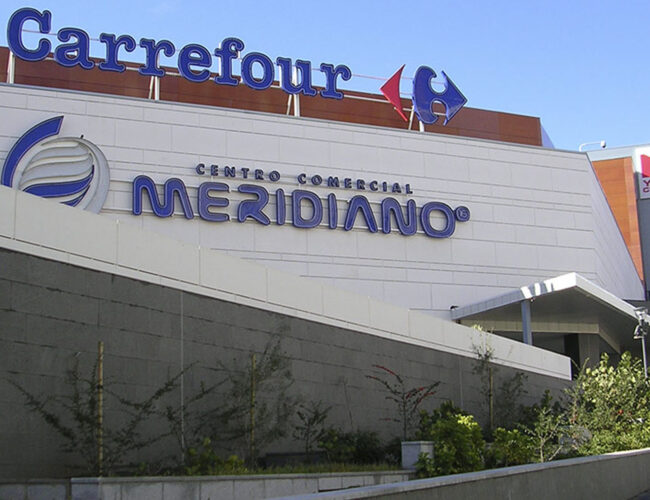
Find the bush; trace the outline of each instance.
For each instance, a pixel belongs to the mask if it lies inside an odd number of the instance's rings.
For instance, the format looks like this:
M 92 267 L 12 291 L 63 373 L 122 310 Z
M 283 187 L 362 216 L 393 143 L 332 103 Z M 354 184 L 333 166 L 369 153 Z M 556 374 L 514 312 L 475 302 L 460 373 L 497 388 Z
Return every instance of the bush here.
M 491 467 L 504 467 L 529 463 L 534 461 L 535 455 L 535 448 L 532 438 L 524 433 L 516 429 L 512 430 L 507 430 L 503 428 L 496 428 L 493 434 L 494 440 L 489 447 L 486 460 Z
M 198 448 L 189 448 L 188 453 L 187 464 L 184 471 L 186 475 L 209 475 L 232 474 L 240 474 L 248 472 L 243 460 L 232 454 L 228 459 L 223 459 L 216 454 L 212 446 L 211 440 L 206 437 Z
M 359 431 L 346 433 L 339 429 L 333 428 L 329 428 L 323 434 L 319 442 L 319 447 L 325 451 L 329 462 L 361 464 L 370 464 L 379 463 L 385 461 L 386 452 L 376 432 L 367 431 Z
M 421 411 L 419 430 L 417 434 L 418 439 L 434 441 L 434 457 L 433 464 L 428 468 L 430 475 L 443 475 L 474 471 L 482 469 L 485 449 L 485 442 L 482 436 L 481 428 L 474 418 L 456 407 L 450 402 L 445 402 L 436 410 L 429 414 L 425 411 Z
M 650 383 L 645 378 L 641 360 L 632 358 L 631 353 L 627 352 L 622 355 L 617 367 L 610 366 L 608 354 L 604 354 L 596 368 L 582 368 L 572 389 L 568 393 L 570 400 L 568 415 L 571 426 L 591 435 L 591 439 L 586 439 L 577 443 L 579 454 L 587 455 L 650 447 Z

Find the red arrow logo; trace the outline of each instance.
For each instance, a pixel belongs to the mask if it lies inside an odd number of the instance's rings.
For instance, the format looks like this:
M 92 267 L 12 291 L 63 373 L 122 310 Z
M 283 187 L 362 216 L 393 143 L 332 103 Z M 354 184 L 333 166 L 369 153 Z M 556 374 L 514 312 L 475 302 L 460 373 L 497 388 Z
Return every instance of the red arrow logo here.
M 640 157 L 641 161 L 641 166 L 642 176 L 645 177 L 650 177 L 650 157 L 649 157 L 645 155 L 641 155 Z
M 395 109 L 406 122 L 408 120 L 404 113 L 399 91 L 401 75 L 405 65 L 403 65 L 396 73 L 387 80 L 380 90 L 385 97 L 395 108 Z

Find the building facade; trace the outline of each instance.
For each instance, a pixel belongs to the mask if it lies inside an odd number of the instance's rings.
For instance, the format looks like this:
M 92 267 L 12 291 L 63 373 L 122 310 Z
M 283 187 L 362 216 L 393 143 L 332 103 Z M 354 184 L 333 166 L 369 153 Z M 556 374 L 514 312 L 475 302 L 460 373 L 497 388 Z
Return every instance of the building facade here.
M 188 82 L 172 75 L 157 81 L 130 71 L 116 74 L 62 67 L 53 61 L 16 61 L 9 84 L 0 84 L 0 161 L 4 162 L 0 201 L 0 303 L 3 427 L 0 448 L 21 450 L 0 460 L 0 475 L 64 474 L 75 458 L 62 459 L 58 440 L 26 405 L 17 384 L 32 393 L 57 394 L 66 391 L 66 373 L 78 359 L 85 370 L 92 366 L 98 341 L 105 342 L 107 376 L 135 398 L 156 389 L 166 378 L 191 366 L 173 397 L 180 406 L 219 365 L 260 351 L 275 337 L 293 366 L 296 394 L 332 405 L 331 424 L 348 429 L 377 429 L 387 436 L 395 430 L 382 419 L 392 410 L 380 388 L 368 377 L 378 364 L 393 369 L 415 385 L 441 381 L 433 403 L 448 399 L 479 415 L 482 411 L 481 380 L 474 371 L 477 350 L 490 346 L 503 379 L 521 371 L 529 376 L 528 402 L 533 402 L 548 387 L 558 392 L 571 378 L 571 361 L 593 360 L 603 352 L 618 353 L 633 346 L 634 308 L 622 299 L 642 300 L 645 292 L 636 267 L 587 156 L 543 147 L 543 132 L 538 119 L 467 109 L 461 110 L 451 123 L 409 130 L 386 104 L 365 100 L 329 101 L 301 96 L 301 116 L 287 115 L 287 96 L 276 89 L 261 91 Z M 147 83 L 161 85 L 161 100 L 147 99 Z M 297 445 L 285 439 L 278 449 L 291 450 Z M 477 324 L 494 333 L 482 333 L 470 327 Z M 88 210 L 63 205 L 85 204 Z

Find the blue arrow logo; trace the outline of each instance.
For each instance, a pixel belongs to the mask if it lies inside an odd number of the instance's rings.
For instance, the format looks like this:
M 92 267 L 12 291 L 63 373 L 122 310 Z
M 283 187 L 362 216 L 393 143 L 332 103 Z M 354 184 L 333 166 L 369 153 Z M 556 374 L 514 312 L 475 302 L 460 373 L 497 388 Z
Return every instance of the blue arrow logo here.
M 432 124 L 439 120 L 433 111 L 433 103 L 438 102 L 445 106 L 445 114 L 446 118 L 444 124 L 445 126 L 461 108 L 466 104 L 467 100 L 448 76 L 442 71 L 443 82 L 445 86 L 445 90 L 439 93 L 433 90 L 431 86 L 431 79 L 437 76 L 434 70 L 426 66 L 422 66 L 418 68 L 413 81 L 413 94 L 412 98 L 414 109 L 421 123 Z

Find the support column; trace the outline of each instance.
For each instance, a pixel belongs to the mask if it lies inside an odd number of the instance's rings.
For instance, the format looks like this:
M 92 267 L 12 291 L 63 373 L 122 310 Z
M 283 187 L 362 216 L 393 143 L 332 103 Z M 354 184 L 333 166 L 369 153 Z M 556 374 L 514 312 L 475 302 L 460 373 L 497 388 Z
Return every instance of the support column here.
M 532 333 L 531 326 L 531 313 L 530 300 L 523 300 L 521 303 L 522 329 L 523 337 L 523 342 L 529 345 L 533 345 Z

